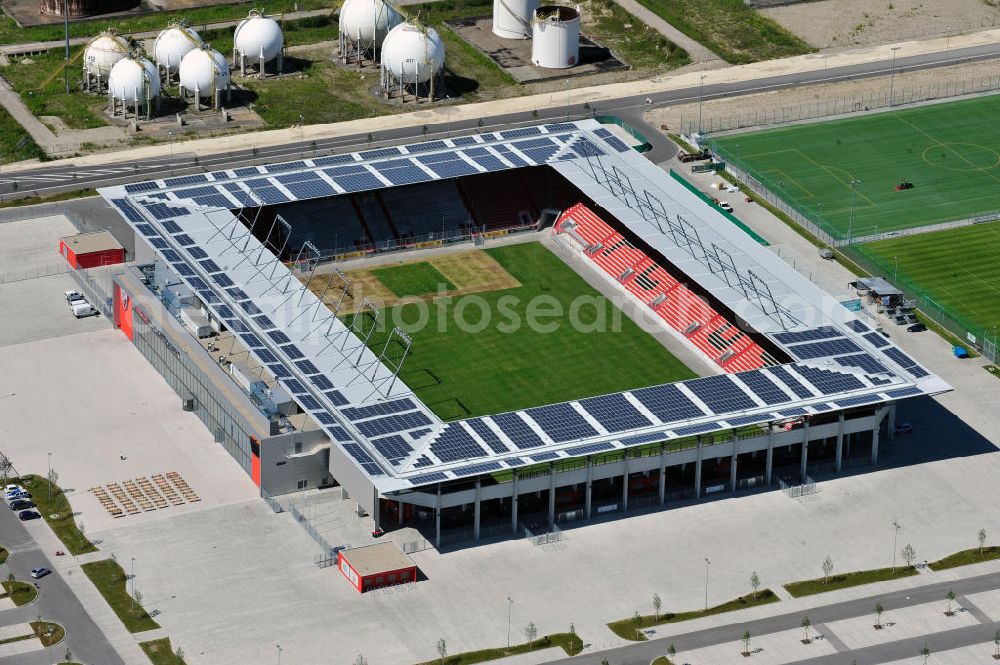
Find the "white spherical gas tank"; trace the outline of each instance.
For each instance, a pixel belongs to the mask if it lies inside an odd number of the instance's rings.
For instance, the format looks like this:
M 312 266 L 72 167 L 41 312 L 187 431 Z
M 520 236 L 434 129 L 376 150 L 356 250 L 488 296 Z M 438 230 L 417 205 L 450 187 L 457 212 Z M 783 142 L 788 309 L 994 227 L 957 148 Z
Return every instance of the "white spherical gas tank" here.
M 84 69 L 90 76 L 99 76 L 103 79 L 107 79 L 114 65 L 127 56 L 129 52 L 130 46 L 128 39 L 124 36 L 118 34 L 111 29 L 100 34 L 89 42 L 85 49 L 84 56 Z
M 193 93 L 197 90 L 202 97 L 212 97 L 217 90 L 224 90 L 228 87 L 230 79 L 230 72 L 228 63 L 225 57 L 219 52 L 207 46 L 203 46 L 186 54 L 180 64 L 179 71 L 180 84 L 185 91 Z
M 382 64 L 396 79 L 406 83 L 425 83 L 443 69 L 445 58 L 445 50 L 441 38 L 433 28 L 409 22 L 404 22 L 391 29 L 383 42 L 381 56 Z
M 348 41 L 372 46 L 380 49 L 389 31 L 403 21 L 402 16 L 396 8 L 384 0 L 346 0 L 340 11 L 339 26 L 340 33 L 344 35 Z
M 195 30 L 187 26 L 176 24 L 160 32 L 155 41 L 152 55 L 157 65 L 165 68 L 172 74 L 177 72 L 181 61 L 187 53 L 202 46 L 203 41 Z
M 159 96 L 160 80 L 156 66 L 147 59 L 139 57 L 126 57 L 115 64 L 110 73 L 108 80 L 108 88 L 115 99 L 124 101 L 130 104 L 142 104 L 146 102 L 147 98 L 151 99 Z
M 279 24 L 273 19 L 256 12 L 251 12 L 250 16 L 239 23 L 234 34 L 234 47 L 239 54 L 250 60 L 259 60 L 262 56 L 266 63 L 273 59 L 280 53 L 283 46 L 283 35 Z

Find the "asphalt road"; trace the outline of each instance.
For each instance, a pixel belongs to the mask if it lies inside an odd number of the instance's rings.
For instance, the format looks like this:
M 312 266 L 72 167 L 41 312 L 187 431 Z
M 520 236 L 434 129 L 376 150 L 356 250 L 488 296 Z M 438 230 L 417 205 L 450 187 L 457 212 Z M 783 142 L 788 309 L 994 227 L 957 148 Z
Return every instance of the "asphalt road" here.
M 664 654 L 668 645 L 673 642 L 678 652 L 678 661 L 683 662 L 684 652 L 713 645 L 739 641 L 747 629 L 754 637 L 799 628 L 804 611 L 798 611 L 747 622 L 738 623 L 660 638 L 656 638 L 615 649 L 554 661 L 561 665 L 600 665 L 606 659 L 610 665 L 648 665 L 652 659 Z M 934 602 L 943 603 L 948 590 L 954 590 L 959 599 L 966 595 L 997 589 L 1000 585 L 1000 572 L 961 580 L 943 582 L 881 595 L 876 595 L 809 609 L 808 615 L 814 628 L 831 622 L 872 614 L 875 603 L 881 603 L 887 612 L 904 607 Z M 796 662 L 796 665 L 875 665 L 918 655 L 925 641 L 934 652 L 983 643 L 988 655 L 998 624 L 981 623 L 976 625 L 870 647 Z M 676 630 L 676 626 L 666 626 L 659 630 Z M 983 619 L 987 619 L 980 612 L 973 612 Z
M 57 622 L 66 629 L 66 638 L 58 645 L 29 653 L 0 659 L 4 665 L 49 665 L 62 659 L 68 646 L 72 650 L 73 660 L 96 665 L 125 665 L 65 582 L 57 572 L 37 580 L 39 592 L 35 601 L 25 606 L 0 612 L 0 626 L 33 621 L 41 614 L 44 620 Z M 11 571 L 19 581 L 31 581 L 29 570 L 38 567 L 54 568 L 48 556 L 41 551 L 25 527 L 4 503 L 0 501 L 0 532 L 3 544 L 11 553 L 3 569 L 3 578 Z
M 64 164 L 17 172 L 16 176 L 0 176 L 0 197 L 21 196 L 30 194 L 49 195 L 64 191 L 98 187 L 125 182 L 260 163 L 267 163 L 363 148 L 370 146 L 368 135 L 358 135 L 254 148 L 198 157 L 183 151 L 183 144 L 177 147 L 178 152 L 167 156 L 95 166 L 81 167 Z M 658 106 L 749 94 L 810 84 L 865 78 L 889 74 L 892 70 L 890 60 L 764 78 L 743 82 L 698 86 L 644 96 L 623 97 L 597 104 L 584 116 L 579 105 L 556 107 L 537 111 L 537 116 L 530 113 L 499 114 L 475 120 L 428 125 L 426 135 L 421 127 L 405 127 L 379 132 L 371 145 L 399 143 L 414 140 L 558 120 L 588 117 L 590 113 L 615 114 L 648 129 L 642 121 L 642 113 L 651 105 Z M 1000 45 L 987 45 L 896 59 L 896 71 L 918 70 L 1000 57 Z M 669 158 L 668 147 L 661 145 L 647 155 L 655 162 Z M 252 144 L 252 136 L 247 135 L 247 143 Z

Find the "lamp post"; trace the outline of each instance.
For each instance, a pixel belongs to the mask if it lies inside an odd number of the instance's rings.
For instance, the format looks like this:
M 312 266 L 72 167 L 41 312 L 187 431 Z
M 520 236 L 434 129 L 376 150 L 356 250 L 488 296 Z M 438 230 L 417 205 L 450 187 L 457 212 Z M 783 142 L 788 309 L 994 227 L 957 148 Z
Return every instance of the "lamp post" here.
M 280 665 L 281 662 L 281 658 L 282 648 L 280 644 L 276 644 L 277 661 L 277 665 Z
M 700 78 L 699 95 L 698 120 L 698 130 L 699 136 L 702 132 L 702 109 L 704 97 L 703 92 L 704 86 L 705 74 L 701 74 Z
M 853 226 L 855 207 L 855 199 L 857 187 L 861 185 L 861 181 L 857 179 L 853 179 L 850 181 L 851 189 L 851 200 L 849 220 L 849 227 L 848 231 L 847 244 L 850 245 L 852 238 Z
M 131 569 L 130 576 L 131 590 L 130 594 L 131 598 L 131 605 L 133 612 L 135 608 L 135 575 L 134 571 L 135 563 L 135 557 L 131 557 Z
M 172 176 L 174 171 L 173 148 L 174 150 L 173 136 L 174 136 L 173 132 L 168 132 L 168 138 L 170 145 L 170 158 L 169 165 L 170 175 Z
M 507 599 L 508 605 L 508 611 L 507 634 L 507 648 L 509 651 L 510 645 L 510 639 L 511 617 L 511 612 L 513 601 L 508 595 Z
M 891 48 L 892 54 L 892 62 L 891 69 L 890 84 L 889 107 L 893 107 L 894 103 L 894 82 L 895 66 L 896 52 L 901 48 L 898 46 Z
M 895 287 L 897 283 L 898 265 L 898 256 L 894 256 L 893 259 L 894 263 L 893 280 L 893 284 Z
M 901 528 L 897 521 L 893 520 L 892 525 L 894 528 L 893 553 L 893 559 L 891 571 L 891 575 L 894 574 L 895 567 L 896 563 L 896 552 L 898 533 Z
M 705 599 L 704 608 L 707 612 L 708 606 L 708 593 L 709 575 L 709 571 L 710 561 L 707 557 L 704 559 L 706 564 L 705 583 Z
M 299 114 L 298 117 L 299 121 L 300 137 L 300 159 L 302 159 L 304 155 L 304 119 L 302 114 Z

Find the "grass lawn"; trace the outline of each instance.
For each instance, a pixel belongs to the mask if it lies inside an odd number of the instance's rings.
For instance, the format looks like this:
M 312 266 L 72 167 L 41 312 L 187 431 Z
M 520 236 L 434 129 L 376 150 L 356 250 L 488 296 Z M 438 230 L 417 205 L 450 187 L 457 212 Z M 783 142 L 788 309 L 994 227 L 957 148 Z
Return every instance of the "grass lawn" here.
M 652 661 L 650 665 L 674 665 L 673 661 L 672 661 L 665 656 L 660 656 Z
M 702 44 L 730 63 L 741 64 L 808 53 L 815 50 L 805 42 L 775 22 L 747 6 L 743 0 L 638 0 L 645 6 L 688 36 Z
M 383 312 L 383 318 L 406 330 L 414 342 L 400 377 L 444 420 L 496 413 L 691 378 L 695 374 L 596 291 L 563 262 L 537 241 L 486 250 L 522 286 L 456 298 L 451 303 L 440 299 L 429 305 L 407 303 Z M 382 352 L 390 326 L 373 334 L 370 346 Z M 538 325 L 528 326 L 528 318 L 535 320 Z
M 6 163 L 36 158 L 43 159 L 45 155 L 41 148 L 27 134 L 23 128 L 4 108 L 0 108 L 0 168 Z M 19 150 L 17 146 L 23 137 L 27 137 L 25 144 Z
M 52 485 L 50 489 L 48 480 L 36 475 L 28 475 L 19 480 L 15 479 L 9 482 L 19 482 L 31 493 L 31 499 L 36 505 L 38 511 L 53 530 L 66 547 L 70 554 L 77 555 L 97 551 L 95 547 L 79 528 L 75 521 L 72 508 L 62 489 L 56 485 Z
M 807 124 L 746 134 L 731 134 L 715 142 L 726 161 L 743 165 L 770 189 L 837 237 L 846 238 L 850 229 L 852 237 L 972 217 L 1000 208 L 1000 127 L 993 120 L 1000 112 L 1000 95 L 833 121 Z M 896 192 L 895 187 L 903 178 L 915 184 L 913 189 Z M 851 220 L 852 179 L 861 181 L 856 187 L 853 224 Z
M 140 647 L 154 665 L 185 665 L 185 661 L 181 652 L 181 659 L 172 648 L 169 637 L 156 640 L 140 643 Z
M 0 547 L 0 565 L 6 562 L 9 555 L 9 550 L 1 546 Z
M 33 621 L 29 623 L 35 634 L 39 639 L 44 647 L 48 647 L 57 644 L 63 640 L 65 636 L 65 630 L 60 624 L 42 621 Z
M 664 37 L 658 32 L 643 23 L 612 0 L 587 0 L 583 5 L 583 17 L 587 22 L 581 30 L 616 53 L 635 69 L 673 69 L 690 63 L 690 58 L 686 51 Z
M 246 18 L 248 9 L 246 5 L 232 4 L 201 7 L 190 7 L 183 10 L 164 12 L 151 12 L 140 16 L 100 17 L 85 21 L 71 21 L 70 26 L 70 37 L 89 37 L 106 28 L 113 27 L 124 33 L 162 30 L 170 20 L 185 19 L 197 29 L 206 24 Z M 9 44 L 37 41 L 56 41 L 62 39 L 64 35 L 62 23 L 21 28 L 9 16 L 1 15 L 0 20 L 0 43 Z M 300 11 L 325 8 L 331 5 L 325 0 L 262 0 L 253 4 L 272 16 L 292 11 L 297 3 Z
M 653 615 L 640 615 L 638 624 L 633 617 L 606 624 L 615 634 L 624 639 L 634 641 L 644 641 L 648 639 L 640 631 L 645 628 L 672 623 L 676 623 L 722 613 L 739 610 L 775 602 L 780 600 L 770 589 L 764 589 L 757 592 L 756 597 L 751 594 L 702 610 L 674 613 L 667 612 L 660 615 L 658 619 Z
M 854 249 L 882 268 L 881 274 L 891 280 L 895 271 L 900 285 L 909 284 L 921 291 L 934 303 L 946 310 L 968 330 L 982 339 L 984 335 L 992 338 L 994 327 L 1000 326 L 1000 221 L 941 231 L 902 237 L 855 246 Z
M 64 77 L 61 73 L 64 60 L 62 51 L 52 50 L 31 57 L 29 61 L 14 59 L 6 66 L 0 67 L 0 73 L 12 86 L 35 116 L 59 116 L 68 127 L 75 129 L 84 129 L 105 126 L 109 124 L 102 111 L 107 102 L 105 95 L 91 95 L 79 91 L 80 81 L 80 67 L 77 60 L 70 68 L 71 93 L 65 93 Z M 84 47 L 80 46 L 71 50 L 72 57 L 78 56 Z
M 377 269 L 372 271 L 377 278 L 398 297 L 415 296 L 444 291 L 452 291 L 456 288 L 448 279 L 429 263 L 425 262 L 414 263 Z
M 559 633 L 544 636 L 537 639 L 529 647 L 528 643 L 513 645 L 509 648 L 498 648 L 467 652 L 446 656 L 443 660 L 444 665 L 468 665 L 485 662 L 541 649 L 556 647 L 562 648 L 568 655 L 573 656 L 582 651 L 583 645 L 581 638 L 574 634 L 568 633 Z M 442 659 L 435 659 L 419 665 L 441 665 Z
M 128 630 L 133 633 L 159 628 L 159 626 L 140 605 L 132 609 L 133 601 L 126 586 L 126 574 L 118 563 L 109 558 L 81 565 L 82 569 L 118 616 Z
M 886 568 L 852 572 L 830 576 L 826 581 L 822 578 L 784 584 L 784 588 L 794 597 L 801 597 L 860 585 L 906 577 L 918 574 L 917 570 L 913 567 L 899 566 L 894 571 L 890 568 Z
M 37 595 L 37 591 L 33 584 L 17 581 L 3 580 L 2 585 L 5 595 L 9 596 L 16 606 L 22 606 L 29 603 L 34 600 Z
M 996 559 L 1000 558 L 1000 547 L 996 546 L 984 547 L 981 552 L 979 548 L 977 548 L 961 551 L 943 558 L 937 561 L 928 564 L 932 570 L 937 571 Z

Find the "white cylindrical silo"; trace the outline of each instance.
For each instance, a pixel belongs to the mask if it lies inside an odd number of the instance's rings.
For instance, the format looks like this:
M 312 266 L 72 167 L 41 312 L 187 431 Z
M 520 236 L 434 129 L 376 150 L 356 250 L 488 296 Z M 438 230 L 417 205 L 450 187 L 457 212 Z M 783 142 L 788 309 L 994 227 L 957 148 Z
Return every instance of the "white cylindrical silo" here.
M 580 14 L 578 10 L 562 6 L 542 6 L 535 11 L 533 23 L 532 63 L 540 67 L 555 69 L 568 68 L 577 65 L 579 58 L 580 22 Z
M 509 39 L 528 39 L 532 37 L 532 17 L 539 4 L 538 0 L 494 0 L 493 9 L 493 33 L 502 38 Z
M 154 43 L 152 55 L 157 66 L 168 76 L 177 73 L 182 59 L 187 53 L 202 46 L 203 41 L 194 29 L 181 23 L 172 23 L 164 30 L 160 32 Z
M 200 99 L 208 98 L 212 107 L 220 108 L 223 94 L 228 98 L 230 91 L 230 69 L 225 57 L 219 52 L 213 49 L 207 44 L 199 48 L 191 51 L 185 55 L 179 66 L 179 78 L 180 90 L 182 97 L 185 93 L 192 94 L 195 98 L 196 107 L 200 109 Z
M 91 89 L 91 84 L 95 83 L 98 90 L 107 82 L 114 65 L 128 56 L 131 46 L 128 38 L 118 34 L 112 28 L 101 33 L 89 41 L 84 51 L 83 66 L 86 89 Z
M 360 62 L 364 55 L 380 49 L 388 32 L 403 21 L 403 17 L 394 5 L 384 0 L 346 0 L 340 11 L 339 20 L 339 34 L 341 55 L 344 60 L 356 59 Z
M 260 75 L 264 75 L 264 65 L 276 59 L 278 74 L 282 67 L 283 37 L 282 30 L 276 21 L 257 10 L 252 10 L 247 17 L 239 23 L 234 32 L 234 60 L 244 75 L 247 64 L 258 65 Z
M 108 93 L 111 100 L 112 114 L 116 113 L 119 102 L 125 114 L 131 106 L 137 115 L 145 108 L 147 117 L 152 116 L 152 103 L 159 99 L 160 79 L 156 66 L 148 60 L 134 55 L 131 55 L 118 61 L 113 67 L 108 78 Z

